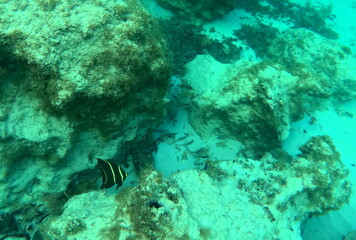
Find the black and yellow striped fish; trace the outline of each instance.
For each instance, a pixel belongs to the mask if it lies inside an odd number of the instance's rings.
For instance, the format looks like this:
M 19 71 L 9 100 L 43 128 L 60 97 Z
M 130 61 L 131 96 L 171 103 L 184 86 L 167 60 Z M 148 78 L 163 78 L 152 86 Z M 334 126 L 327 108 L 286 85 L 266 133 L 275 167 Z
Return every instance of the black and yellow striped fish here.
M 102 185 L 100 189 L 107 188 L 109 188 L 116 184 L 117 184 L 116 190 L 122 185 L 128 174 L 125 170 L 116 164 L 115 163 L 97 158 L 98 164 L 101 171 L 102 177 Z

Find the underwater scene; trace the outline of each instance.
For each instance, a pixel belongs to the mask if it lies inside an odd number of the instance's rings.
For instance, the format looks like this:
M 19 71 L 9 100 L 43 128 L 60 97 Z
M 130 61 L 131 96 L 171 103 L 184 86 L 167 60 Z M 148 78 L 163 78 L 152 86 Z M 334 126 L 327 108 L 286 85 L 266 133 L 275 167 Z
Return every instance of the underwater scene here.
M 356 0 L 63 0 L 0 0 L 0 240 L 356 240 Z

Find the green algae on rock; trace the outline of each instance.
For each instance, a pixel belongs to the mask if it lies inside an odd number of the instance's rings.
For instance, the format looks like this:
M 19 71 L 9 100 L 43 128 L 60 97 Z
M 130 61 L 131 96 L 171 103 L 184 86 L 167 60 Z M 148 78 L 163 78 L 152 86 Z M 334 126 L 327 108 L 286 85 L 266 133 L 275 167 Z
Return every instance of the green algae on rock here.
M 163 97 L 167 91 L 170 68 L 165 51 L 165 42 L 152 18 L 137 1 L 117 1 L 109 3 L 105 1 L 87 1 L 81 5 L 70 1 L 51 1 L 51 7 L 44 7 L 44 1 L 31 2 L 24 2 L 10 1 L 3 5 L 0 38 L 10 49 L 11 53 L 33 65 L 33 72 L 37 72 L 37 79 L 33 79 L 38 93 L 47 106 L 74 119 L 86 126 L 98 126 L 109 131 L 123 126 L 128 117 L 134 118 L 132 124 L 143 124 L 142 119 L 136 118 L 136 113 L 151 120 L 160 115 L 164 104 Z M 19 11 L 12 11 L 15 7 Z
M 94 164 L 87 161 L 89 151 L 95 151 L 98 156 L 110 158 L 115 154 L 120 143 L 136 139 L 138 132 L 143 135 L 148 127 L 155 127 L 163 113 L 170 69 L 170 64 L 166 55 L 166 44 L 155 22 L 138 1 L 116 1 L 112 2 L 92 0 L 82 2 L 66 1 L 11 1 L 1 2 L 0 15 L 0 80 L 1 84 L 0 111 L 0 158 L 5 160 L 0 162 L 0 188 L 3 193 L 0 198 L 0 206 L 12 211 L 30 203 L 44 204 L 48 211 L 55 211 L 50 203 L 63 194 L 69 181 L 69 177 L 88 168 L 94 168 Z M 115 134 L 120 137 L 111 138 Z
M 54 116 L 41 109 L 41 101 L 33 96 L 27 85 L 28 77 L 26 63 L 9 55 L 8 51 L 3 51 L 5 48 L 1 45 L 0 65 L 4 70 L 2 75 L 0 75 L 1 92 L 0 101 L 0 190 L 2 194 L 0 196 L 0 208 L 6 212 L 12 212 L 23 208 L 29 204 L 35 198 L 39 198 L 51 191 L 47 187 L 57 186 L 51 182 L 55 177 L 53 165 L 58 164 L 59 160 L 67 155 L 71 147 L 72 142 L 73 130 L 65 117 L 60 117 Z

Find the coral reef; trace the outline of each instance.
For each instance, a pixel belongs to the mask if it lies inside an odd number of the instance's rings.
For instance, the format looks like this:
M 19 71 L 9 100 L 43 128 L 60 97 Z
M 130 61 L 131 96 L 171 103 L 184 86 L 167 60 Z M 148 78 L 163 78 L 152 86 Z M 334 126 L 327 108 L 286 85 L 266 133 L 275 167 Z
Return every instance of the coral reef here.
M 332 4 L 325 4 L 318 2 L 312 4 L 309 0 L 305 3 L 301 3 L 290 1 L 286 1 L 270 0 L 263 2 L 257 0 L 217 1 L 211 0 L 207 1 L 195 0 L 176 0 L 172 1 L 162 0 L 157 0 L 158 4 L 171 11 L 177 16 L 188 20 L 191 22 L 202 22 L 211 21 L 222 16 L 235 9 L 243 9 L 251 13 L 258 19 L 260 23 L 263 22 L 263 18 L 267 16 L 271 19 L 288 19 L 288 22 L 298 28 L 305 28 L 313 31 L 321 35 L 330 39 L 337 39 L 338 35 L 329 24 L 335 17 Z
M 332 96 L 339 101 L 347 101 L 353 99 L 356 95 L 356 80 L 349 75 L 350 71 L 350 67 L 353 63 L 351 57 L 351 51 L 349 48 L 330 40 L 328 40 L 313 32 L 306 29 L 301 28 L 299 29 L 292 29 L 278 35 L 273 41 L 267 52 L 267 57 L 273 61 L 282 64 L 292 74 L 300 78 L 297 88 L 297 91 L 305 92 L 306 94 L 315 98 L 327 98 Z
M 11 1 L 3 5 L 1 12 L 2 19 L 1 24 L 0 40 L 10 53 L 29 63 L 31 72 L 36 76 L 31 77 L 33 89 L 48 107 L 73 118 L 84 126 L 98 126 L 109 131 L 129 124 L 127 118 L 136 118 L 129 121 L 133 126 L 143 123 L 135 113 L 139 112 L 152 119 L 161 114 L 161 109 L 164 104 L 162 100 L 167 90 L 170 67 L 165 51 L 165 42 L 150 16 L 137 1 L 115 2 L 108 4 L 104 1 L 89 1 L 84 4 L 77 4 L 71 1 L 39 1 L 30 3 Z
M 252 148 L 257 151 L 266 150 L 274 147 L 278 147 L 281 140 L 288 136 L 290 120 L 291 105 L 294 101 L 291 95 L 294 85 L 297 81 L 297 78 L 284 70 L 280 65 L 270 65 L 263 63 L 255 64 L 242 61 L 225 71 L 228 72 L 235 72 L 232 78 L 222 85 L 218 91 L 214 90 L 208 91 L 193 99 L 193 107 L 191 112 L 190 121 L 192 125 L 204 138 L 216 133 L 220 136 L 227 136 L 238 140 L 245 144 L 246 148 Z
M 65 117 L 54 116 L 41 109 L 41 101 L 33 96 L 32 92 L 28 90 L 26 83 L 27 77 L 24 63 L 7 57 L 6 53 L 1 53 L 3 54 L 0 58 L 1 67 L 5 70 L 0 77 L 1 88 L 0 109 L 0 187 L 2 193 L 0 199 L 0 208 L 4 210 L 14 211 L 26 205 L 35 198 L 51 191 L 43 188 L 49 185 L 53 186 L 51 173 L 54 175 L 54 166 L 63 158 L 67 155 L 72 145 L 73 129 Z
M 349 173 L 340 159 L 340 155 L 336 150 L 331 138 L 327 136 L 317 136 L 312 138 L 300 148 L 302 153 L 297 158 L 291 158 L 284 154 L 274 157 L 269 154 L 266 155 L 258 161 L 238 161 L 243 168 L 234 172 L 234 175 L 238 176 L 245 175 L 247 171 L 249 178 L 239 180 L 238 185 L 240 189 L 249 192 L 252 202 L 273 207 L 269 207 L 272 212 L 276 211 L 293 213 L 293 219 L 301 219 L 315 215 L 324 214 L 329 211 L 338 209 L 349 200 L 351 192 L 351 184 L 347 181 Z M 263 169 L 264 173 L 260 176 L 259 169 Z
M 192 103 L 190 122 L 199 134 L 205 138 L 217 133 L 220 136 L 239 140 L 245 145 L 247 151 L 253 150 L 255 155 L 280 146 L 280 144 L 288 135 L 290 123 L 300 119 L 308 112 L 320 109 L 328 102 L 336 104 L 353 99 L 356 95 L 356 80 L 349 74 L 352 61 L 350 53 L 346 48 L 305 29 L 291 29 L 282 34 L 277 34 L 271 43 L 262 61 L 238 61 L 234 64 L 222 66 L 209 56 L 199 56 L 193 61 L 187 65 L 188 73 L 184 82 L 193 89 L 183 89 L 182 94 L 191 93 Z M 197 82 L 197 76 L 190 73 L 192 69 L 202 69 Z M 205 68 L 200 65 L 211 66 Z M 212 65 L 215 70 L 211 71 Z
M 118 206 L 113 196 L 111 197 L 105 196 L 105 192 L 91 192 L 89 193 L 79 195 L 69 200 L 65 206 L 65 210 L 61 216 L 47 219 L 41 226 L 40 230 L 45 239 L 78 239 L 78 237 L 90 239 L 103 239 L 100 232 L 95 232 L 99 229 L 108 229 L 114 220 L 115 210 Z
M 350 200 L 351 187 L 348 174 L 330 136 L 314 136 L 299 148 L 300 154 L 292 157 L 281 149 L 282 141 L 287 138 L 293 121 L 309 116 L 309 124 L 316 123 L 312 112 L 332 104 L 337 105 L 356 97 L 356 82 L 351 50 L 331 40 L 337 36 L 327 25 L 327 19 L 333 17 L 331 5 L 320 5 L 317 10 L 308 3 L 304 6 L 285 1 L 240 1 L 156 0 L 159 4 L 173 12 L 173 18 L 161 20 L 161 25 L 147 12 L 139 0 L 108 1 L 102 0 L 71 1 L 47 0 L 20 1 L 4 0 L 0 5 L 0 239 L 11 238 L 71 240 L 78 239 L 126 240 L 141 239 L 204 239 L 282 239 L 301 240 L 301 223 L 307 219 L 339 209 Z M 130 174 L 121 188 L 98 191 L 100 174 L 94 158 L 102 158 L 119 164 Z M 246 9 L 248 13 L 237 10 L 227 17 L 204 26 L 198 24 L 213 20 L 231 11 L 234 7 Z M 183 78 L 172 76 L 172 87 L 167 96 L 171 69 Z M 227 29 L 224 21 L 233 15 L 233 24 Z M 166 121 L 158 127 L 166 108 Z M 232 37 L 233 28 L 238 39 Z M 155 2 L 149 2 L 154 9 Z M 353 113 L 343 112 L 351 117 Z
M 301 149 L 302 153 L 299 157 L 293 158 L 285 154 L 279 154 L 279 158 L 275 158 L 268 154 L 258 161 L 241 157 L 237 159 L 210 163 L 206 171 L 190 170 L 179 172 L 169 179 L 162 176 L 154 170 L 145 170 L 138 186 L 124 189 L 115 196 L 99 192 L 93 192 L 76 196 L 69 200 L 62 215 L 58 217 L 49 217 L 42 227 L 43 235 L 49 237 L 54 236 L 58 239 L 83 239 L 87 237 L 105 239 L 232 239 L 300 239 L 300 223 L 313 214 L 324 214 L 329 211 L 338 209 L 349 200 L 350 192 L 350 183 L 346 180 L 348 175 L 330 138 L 325 136 L 311 138 Z
M 77 174 L 96 165 L 88 160 L 90 153 L 107 159 L 113 157 L 118 151 L 120 144 L 135 139 L 139 134 L 144 135 L 148 127 L 155 127 L 163 114 L 164 104 L 164 97 L 167 91 L 170 66 L 166 52 L 166 44 L 157 24 L 138 1 L 117 1 L 109 3 L 103 0 L 92 0 L 83 2 L 38 0 L 21 2 L 17 1 L 6 1 L 1 3 L 0 14 L 0 155 L 0 188 L 2 192 L 0 199 L 0 208 L 7 212 L 11 212 L 24 205 L 32 204 L 37 205 L 44 204 L 48 211 L 56 211 L 53 207 L 61 208 L 56 199 L 61 199 L 62 204 L 72 196 L 91 190 L 97 185 L 92 173 L 83 175 L 90 178 L 88 186 L 76 186 L 73 179 L 80 178 L 81 182 L 86 182 Z

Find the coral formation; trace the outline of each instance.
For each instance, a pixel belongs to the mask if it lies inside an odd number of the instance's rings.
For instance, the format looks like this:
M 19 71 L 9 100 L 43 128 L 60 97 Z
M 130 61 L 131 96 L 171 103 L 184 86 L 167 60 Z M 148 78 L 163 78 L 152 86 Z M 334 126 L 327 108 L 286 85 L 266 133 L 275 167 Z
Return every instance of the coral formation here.
M 313 4 L 309 1 L 302 3 L 290 1 L 282 1 L 270 0 L 263 2 L 257 0 L 217 1 L 211 0 L 207 1 L 195 0 L 176 0 L 172 1 L 162 0 L 156 0 L 161 6 L 170 10 L 177 16 L 188 20 L 192 22 L 197 22 L 211 21 L 222 16 L 235 9 L 243 9 L 253 14 L 258 19 L 261 24 L 265 15 L 272 19 L 288 19 L 288 22 L 298 28 L 305 28 L 313 31 L 321 35 L 331 39 L 335 39 L 339 36 L 331 27 L 328 20 L 333 20 L 335 17 L 333 10 L 332 4 L 314 3 Z
M 246 61 L 240 60 L 233 64 L 222 66 L 209 56 L 199 56 L 187 66 L 188 74 L 185 80 L 187 85 L 192 87 L 193 106 L 191 110 L 190 121 L 198 133 L 204 137 L 210 136 L 217 133 L 222 137 L 233 138 L 242 142 L 248 151 L 252 149 L 257 154 L 280 146 L 280 144 L 288 135 L 290 123 L 300 119 L 309 111 L 321 109 L 326 102 L 331 101 L 337 104 L 352 99 L 356 96 L 356 81 L 349 73 L 352 59 L 348 50 L 344 47 L 330 40 L 325 39 L 306 29 L 291 29 L 282 34 L 277 34 L 262 61 Z M 199 82 L 195 75 L 190 75 L 191 70 L 199 68 L 205 72 L 205 77 L 199 76 Z M 199 65 L 214 66 L 215 70 L 214 74 Z M 217 73 L 219 69 L 226 74 Z M 183 89 L 183 94 L 190 90 Z
M 104 1 L 90 1 L 79 5 L 71 1 L 39 1 L 30 3 L 10 1 L 0 10 L 2 15 L 0 39 L 13 55 L 26 61 L 31 65 L 31 72 L 36 75 L 32 79 L 34 88 L 47 106 L 67 115 L 71 118 L 81 121 L 83 126 L 99 126 L 109 131 L 129 124 L 128 117 L 137 118 L 136 112 L 146 113 L 151 119 L 160 114 L 163 106 L 163 98 L 168 88 L 169 65 L 165 51 L 165 42 L 150 16 L 137 1 L 115 2 L 108 4 Z M 138 119 L 129 122 L 136 125 L 143 123 Z M 19 11 L 12 11 L 15 7 Z M 33 18 L 35 12 L 37 17 Z
M 321 5 L 316 9 L 308 3 L 304 6 L 285 1 L 246 1 L 156 0 L 159 4 L 172 11 L 175 16 L 158 24 L 138 0 L 109 1 L 101 0 L 72 1 L 46 0 L 22 1 L 0 0 L 0 239 L 19 237 L 30 239 L 101 239 L 105 240 L 162 239 L 285 239 L 300 240 L 301 224 L 306 219 L 336 210 L 349 201 L 351 189 L 347 171 L 329 135 L 312 137 L 299 148 L 300 154 L 292 157 L 281 149 L 282 141 L 287 138 L 293 121 L 309 116 L 309 124 L 316 123 L 312 113 L 330 103 L 337 105 L 356 97 L 356 80 L 352 71 L 351 50 L 331 40 L 337 36 L 327 25 L 327 19 L 332 17 L 331 5 Z M 118 163 L 129 173 L 128 179 L 115 193 L 113 188 L 99 191 L 99 169 L 95 168 L 95 157 Z M 232 16 L 244 25 L 233 33 L 240 39 L 224 36 L 221 23 Z M 225 18 L 203 26 L 194 25 L 213 20 L 231 11 L 234 7 L 243 8 L 250 13 L 237 10 Z M 183 77 L 172 77 L 172 88 L 167 97 L 172 60 L 167 49 L 173 50 L 173 72 Z M 167 112 L 167 128 L 156 127 L 163 117 L 166 106 Z
M 24 69 L 26 64 L 20 61 L 16 62 L 15 59 L 6 59 L 7 54 L 0 57 L 1 65 L 5 70 L 0 78 L 1 87 L 0 108 L 0 157 L 1 161 L 0 176 L 0 188 L 2 193 L 0 199 L 0 204 L 1 208 L 14 211 L 33 200 L 33 198 L 39 196 L 44 193 L 48 193 L 49 189 L 43 189 L 43 186 L 51 185 L 52 178 L 47 176 L 54 172 L 53 166 L 67 155 L 71 147 L 73 134 L 73 129 L 65 117 L 54 116 L 42 110 L 40 101 L 34 97 L 26 84 L 28 77 Z
M 124 189 L 115 196 L 97 192 L 88 193 L 73 197 L 66 205 L 64 213 L 58 217 L 51 217 L 44 223 L 43 234 L 55 235 L 57 239 L 63 239 L 70 225 L 71 230 L 74 222 L 78 222 L 79 231 L 72 231 L 73 235 L 67 236 L 69 240 L 88 237 L 104 239 L 215 239 L 300 239 L 300 223 L 311 215 L 316 214 L 324 214 L 329 211 L 338 209 L 349 200 L 350 192 L 350 183 L 346 180 L 348 175 L 330 138 L 326 136 L 319 136 L 311 139 L 301 147 L 302 154 L 295 158 L 280 153 L 281 158 L 275 158 L 268 154 L 257 161 L 241 157 L 235 160 L 230 160 L 211 163 L 213 168 L 219 168 L 220 176 L 208 174 L 209 166 L 207 171 L 189 170 L 177 173 L 169 180 L 153 170 L 146 170 L 142 175 L 141 181 L 138 186 Z
M 111 158 L 118 150 L 120 144 L 135 139 L 139 133 L 143 135 L 149 127 L 154 127 L 160 120 L 165 105 L 164 98 L 168 88 L 170 65 L 166 52 L 166 43 L 155 21 L 139 2 L 133 0 L 112 2 L 92 0 L 79 3 L 71 1 L 38 0 L 36 1 L 8 1 L 0 3 L 0 93 L 0 155 L 1 161 L 0 176 L 0 188 L 2 192 L 0 199 L 0 206 L 8 211 L 12 211 L 24 204 L 38 204 L 43 203 L 50 208 L 58 197 L 66 199 L 72 196 L 93 188 L 93 182 L 87 187 L 71 186 L 71 177 L 88 168 L 94 168 L 95 164 L 87 160 L 90 152 L 95 151 L 96 155 L 105 158 Z
M 282 157 L 274 158 L 269 153 L 258 161 L 239 161 L 242 168 L 234 173 L 237 176 L 245 175 L 246 171 L 250 173 L 248 178 L 239 180 L 238 185 L 240 189 L 249 192 L 252 202 L 264 205 L 273 205 L 273 211 L 277 210 L 281 212 L 293 212 L 295 218 L 293 219 L 302 219 L 314 215 L 324 214 L 329 211 L 338 209 L 349 200 L 351 192 L 351 186 L 347 179 L 349 173 L 340 159 L 340 155 L 336 150 L 331 138 L 327 136 L 317 136 L 312 138 L 300 148 L 301 154 L 295 158 L 288 158 Z M 261 176 L 258 169 L 264 169 L 264 174 Z M 293 211 L 289 208 L 294 208 Z
M 288 135 L 290 120 L 291 106 L 294 101 L 291 93 L 294 85 L 297 81 L 297 78 L 284 70 L 280 65 L 270 65 L 263 63 L 254 64 L 243 61 L 234 65 L 227 71 L 236 73 L 229 79 L 227 84 L 222 85 L 218 92 L 212 91 L 208 91 L 200 96 L 195 98 L 193 103 L 196 107 L 193 108 L 190 121 L 197 131 L 204 136 L 218 132 L 218 135 L 231 137 L 243 142 L 248 148 L 252 147 L 256 150 L 264 150 L 279 146 L 280 141 Z
M 349 76 L 351 60 L 351 51 L 346 47 L 333 41 L 324 38 L 306 29 L 292 29 L 278 35 L 273 41 L 267 52 L 268 59 L 281 64 L 292 74 L 300 78 L 296 91 L 306 92 L 306 94 L 315 98 L 327 98 L 332 96 L 340 101 L 347 101 L 353 99 L 356 95 L 356 80 Z

